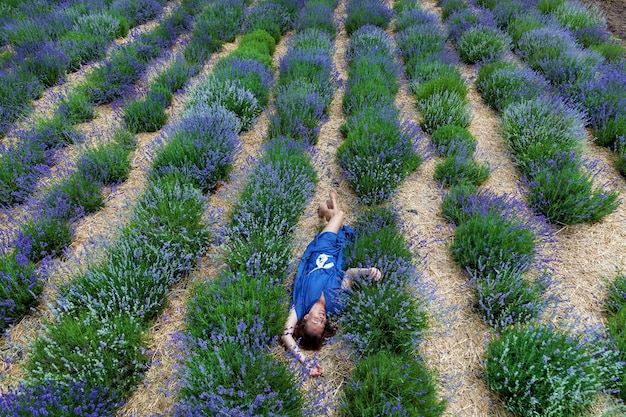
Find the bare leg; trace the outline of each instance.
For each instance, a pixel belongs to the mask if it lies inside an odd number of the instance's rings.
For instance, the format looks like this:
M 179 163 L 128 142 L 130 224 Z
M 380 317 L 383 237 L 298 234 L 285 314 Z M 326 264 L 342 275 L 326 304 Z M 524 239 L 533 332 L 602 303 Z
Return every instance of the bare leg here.
M 343 211 L 339 210 L 335 210 L 334 214 L 332 216 L 327 224 L 321 232 L 332 232 L 337 233 L 343 224 L 344 219 L 345 215 Z

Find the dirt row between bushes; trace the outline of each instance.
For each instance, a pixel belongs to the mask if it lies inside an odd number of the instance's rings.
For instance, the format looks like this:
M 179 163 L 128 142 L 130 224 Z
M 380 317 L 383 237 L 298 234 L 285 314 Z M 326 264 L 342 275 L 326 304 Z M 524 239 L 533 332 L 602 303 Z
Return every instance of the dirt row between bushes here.
M 597 7 L 603 12 L 606 18 L 608 30 L 616 37 L 620 40 L 623 45 L 626 45 L 626 0 L 580 0 L 585 4 Z

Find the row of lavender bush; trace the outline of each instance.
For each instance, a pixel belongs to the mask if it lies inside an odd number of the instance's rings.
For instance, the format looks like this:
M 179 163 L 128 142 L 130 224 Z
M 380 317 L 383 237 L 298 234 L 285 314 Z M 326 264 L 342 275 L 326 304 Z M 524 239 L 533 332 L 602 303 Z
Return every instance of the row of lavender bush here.
M 355 354 L 355 364 L 342 395 L 339 411 L 341 416 L 412 415 L 439 416 L 445 409 L 445 402 L 438 399 L 432 373 L 416 353 L 416 347 L 428 326 L 424 297 L 416 290 L 420 285 L 421 276 L 417 271 L 398 216 L 393 209 L 379 205 L 368 209 L 359 215 L 354 226 L 356 239 L 346 247 L 346 267 L 378 267 L 382 273 L 381 281 L 373 281 L 367 277 L 357 278 L 339 321 L 342 336 L 351 346 Z M 393 13 L 384 2 L 353 0 L 347 4 L 346 31 L 352 35 L 346 54 L 349 78 L 343 104 L 348 119 L 341 129 L 346 139 L 338 148 L 338 157 L 352 186 L 361 200 L 369 205 L 384 202 L 394 193 L 397 187 L 422 161 L 417 152 L 418 127 L 409 123 L 401 125 L 395 103 L 398 86 L 399 69 L 394 61 L 392 40 L 384 31 Z
M 540 279 L 530 285 L 522 275 L 534 264 L 536 251 L 535 247 L 543 233 L 539 222 L 523 210 L 521 203 L 507 197 L 498 197 L 488 191 L 478 191 L 477 187 L 488 179 L 488 169 L 472 159 L 477 141 L 467 129 L 470 117 L 466 86 L 446 44 L 446 33 L 441 29 L 438 16 L 416 7 L 398 15 L 395 28 L 398 34 L 398 41 L 418 107 L 423 117 L 422 125 L 431 135 L 431 142 L 436 154 L 446 158 L 436 166 L 434 176 L 445 187 L 452 187 L 445 197 L 442 208 L 443 214 L 455 227 L 454 241 L 451 247 L 453 258 L 469 273 L 476 292 L 476 305 L 483 318 L 496 329 L 515 323 L 524 322 L 538 316 L 543 305 L 541 294 L 544 284 Z
M 95 116 L 94 105 L 108 104 L 131 93 L 133 86 L 144 73 L 150 62 L 173 44 L 181 34 L 191 29 L 194 17 L 202 3 L 195 0 L 186 0 L 173 10 L 171 14 L 152 30 L 141 34 L 135 40 L 124 45 L 112 52 L 110 57 L 87 75 L 85 81 L 78 85 L 57 104 L 51 117 L 41 116 L 35 119 L 34 127 L 17 132 L 17 143 L 7 147 L 3 146 L 0 158 L 0 200 L 3 206 L 24 202 L 33 190 L 39 179 L 55 161 L 54 155 L 56 151 L 68 144 L 82 142 L 83 138 L 73 125 L 92 120 Z
M 126 129 L 134 133 L 159 131 L 167 121 L 166 109 L 171 103 L 172 95 L 182 88 L 190 77 L 194 76 L 211 54 L 219 50 L 225 42 L 232 42 L 240 31 L 243 22 L 245 5 L 249 5 L 250 1 L 236 0 L 216 1 L 207 2 L 195 19 L 194 26 L 190 38 L 185 45 L 181 53 L 176 56 L 170 66 L 158 74 L 149 86 L 146 93 L 135 99 L 124 103 L 123 115 Z
M 607 312 L 607 332 L 614 341 L 616 349 L 619 351 L 619 359 L 622 363 L 626 363 L 626 276 L 620 273 L 614 280 L 609 287 L 609 293 L 605 305 Z M 618 385 L 620 398 L 626 401 L 626 371 L 622 371 Z
M 420 134 L 416 125 L 409 122 L 401 123 L 399 112 L 395 105 L 395 98 L 398 91 L 398 67 L 394 60 L 394 47 L 391 40 L 383 28 L 388 25 L 391 10 L 378 0 L 354 0 L 347 4 L 346 25 L 354 20 L 353 16 L 361 17 L 360 26 L 354 26 L 351 40 L 346 55 L 349 76 L 343 102 L 343 109 L 347 115 L 346 122 L 339 128 L 345 139 L 339 147 L 337 157 L 351 186 L 356 192 L 360 200 L 367 204 L 373 204 L 385 201 L 394 193 L 400 183 L 421 164 L 422 158 L 417 151 Z M 376 22 L 381 15 L 388 16 L 383 22 Z
M 122 0 L 107 2 L 100 0 L 86 2 L 65 2 L 61 5 L 50 2 L 25 2 L 4 8 L 0 16 L 0 39 L 7 47 L 0 64 L 0 137 L 4 136 L 12 123 L 27 112 L 31 107 L 31 101 L 41 95 L 43 88 L 53 86 L 69 72 L 77 70 L 83 64 L 102 58 L 106 52 L 107 45 L 116 38 L 126 36 L 131 28 L 158 17 L 161 13 L 165 1 L 147 0 L 136 1 Z
M 241 129 L 241 122 L 236 114 L 218 102 L 194 104 L 188 107 L 180 120 L 163 133 L 167 137 L 159 149 L 150 173 L 150 184 L 134 210 L 130 223 L 122 229 L 120 238 L 108 249 L 104 260 L 88 267 L 85 272 L 60 289 L 56 312 L 56 322 L 49 324 L 45 335 L 36 341 L 26 365 L 27 382 L 3 396 L 0 404 L 7 415 L 76 415 L 112 415 L 134 388 L 149 364 L 143 334 L 163 308 L 168 289 L 191 271 L 198 256 L 205 252 L 210 236 L 202 218 L 206 208 L 206 198 L 202 195 L 227 175 L 232 167 L 232 157 L 238 146 L 237 134 Z M 237 73 L 250 74 L 237 63 L 236 57 L 223 64 L 222 81 L 232 81 Z M 269 88 L 267 70 L 265 89 Z M 202 178 L 202 186 L 198 185 L 198 178 Z
M 105 185 L 118 184 L 127 178 L 130 168 L 129 156 L 135 146 L 133 132 L 118 130 L 111 142 L 107 144 L 85 149 L 79 157 L 75 167 L 61 170 L 63 179 L 56 181 L 43 192 L 43 196 L 31 199 L 27 204 L 29 216 L 18 229 L 16 238 L 3 248 L 3 256 L 1 260 L 3 289 L 0 299 L 0 330 L 6 329 L 10 324 L 19 320 L 37 303 L 45 280 L 46 264 L 53 258 L 61 256 L 72 240 L 72 224 L 82 216 L 93 213 L 103 207 L 104 203 L 102 189 Z M 170 69 L 157 77 L 153 84 L 159 86 L 161 92 L 170 92 L 169 97 L 177 89 L 181 87 L 192 74 L 188 70 L 201 62 L 176 61 Z M 201 55 L 206 58 L 213 48 L 212 43 L 205 43 L 207 50 Z M 241 26 L 235 19 L 231 32 L 238 31 Z M 198 53 L 200 44 L 194 47 L 194 54 Z M 204 10 L 213 10 L 213 5 L 209 4 Z M 239 4 L 242 13 L 244 4 Z M 193 36 L 190 45 L 195 45 Z
M 613 148 L 618 152 L 618 167 L 622 173 L 626 172 L 623 141 L 626 134 L 624 103 L 626 99 L 624 47 L 610 38 L 604 18 L 598 10 L 588 8 L 577 2 L 555 1 L 524 2 L 520 1 L 510 2 L 504 5 L 485 4 L 492 9 L 498 24 L 509 32 L 520 55 L 532 68 L 543 73 L 548 80 L 565 96 L 577 102 L 586 113 L 585 123 L 592 128 L 596 143 Z
M 496 28 L 493 19 L 488 19 L 489 11 L 477 10 L 462 2 L 451 0 L 442 4 L 442 12 L 447 12 L 447 20 L 454 29 L 449 32 L 458 34 L 456 45 L 460 49 L 466 46 L 460 41 L 466 33 L 485 28 L 495 36 L 484 38 L 485 45 L 504 45 L 494 53 L 491 48 L 484 47 L 485 53 L 480 55 L 474 62 L 496 62 L 482 67 L 479 75 L 478 86 L 489 104 L 502 113 L 502 124 L 505 137 L 528 187 L 528 199 L 530 206 L 543 215 L 552 223 L 563 224 L 590 223 L 598 221 L 615 210 L 619 204 L 617 191 L 605 191 L 606 183 L 601 187 L 594 186 L 594 179 L 599 173 L 595 162 L 582 157 L 582 150 L 586 135 L 583 115 L 571 104 L 556 92 L 547 89 L 548 82 L 539 75 L 515 64 L 498 61 L 509 43 L 500 44 L 500 40 L 506 36 Z
M 308 2 L 295 19 L 296 32 L 290 40 L 287 53 L 280 61 L 277 85 L 274 91 L 273 110 L 269 116 L 268 142 L 263 149 L 263 155 L 253 168 L 228 217 L 229 223 L 224 233 L 224 266 L 214 280 L 202 282 L 196 286 L 188 309 L 181 388 L 174 415 L 261 415 L 302 416 L 305 408 L 316 408 L 311 399 L 305 399 L 300 389 L 301 383 L 291 365 L 272 356 L 269 349 L 282 332 L 288 311 L 289 297 L 285 287 L 295 225 L 315 188 L 316 176 L 307 153 L 309 146 L 317 141 L 318 125 L 324 117 L 333 92 L 332 62 L 330 58 L 334 33 L 333 17 L 334 1 L 318 0 Z M 274 4 L 273 8 L 296 7 L 296 3 Z
M 148 366 L 148 356 L 144 346 L 144 332 L 162 308 L 168 288 L 182 278 L 191 270 L 198 255 L 206 249 L 209 234 L 201 220 L 207 200 L 187 173 L 202 170 L 216 181 L 229 169 L 240 125 L 235 115 L 224 109 L 216 109 L 210 114 L 192 113 L 186 115 L 166 133 L 174 137 L 190 137 L 213 144 L 202 149 L 205 155 L 202 162 L 213 161 L 213 167 L 198 166 L 192 162 L 175 166 L 166 174 L 154 170 L 152 181 L 134 209 L 130 223 L 120 231 L 121 237 L 107 250 L 103 260 L 88 267 L 86 272 L 75 277 L 59 290 L 55 321 L 48 324 L 44 335 L 36 340 L 25 365 L 26 379 L 19 387 L 3 395 L 0 404 L 4 415 L 39 415 L 44 410 L 51 415 L 112 415 L 134 388 Z
M 584 123 L 592 129 L 595 143 L 614 149 L 618 154 L 617 167 L 626 176 L 626 69 L 625 48 L 617 40 L 613 40 L 606 28 L 606 21 L 599 9 L 576 2 L 561 0 L 548 0 L 532 1 L 511 0 L 500 4 L 488 1 L 481 2 L 492 11 L 498 25 L 508 32 L 519 55 L 531 68 L 542 73 L 560 94 L 576 102 L 585 113 Z
M 549 282 L 541 275 L 529 283 L 522 275 L 529 270 L 536 256 L 536 243 L 546 229 L 538 219 L 533 219 L 520 202 L 486 193 L 460 187 L 447 195 L 444 201 L 444 215 L 458 225 L 452 249 L 455 259 L 471 273 L 478 289 L 478 306 L 484 318 L 500 332 L 488 343 L 485 361 L 485 377 L 489 387 L 503 398 L 506 408 L 519 415 L 578 415 L 590 406 L 599 392 L 615 390 L 621 367 L 614 347 L 595 333 L 575 335 L 539 320 L 547 302 L 541 294 Z M 443 5 L 442 11 L 453 24 L 450 32 L 458 35 L 456 45 L 459 49 L 468 47 L 460 41 L 467 33 L 478 33 L 484 30 L 485 23 L 478 23 L 481 13 L 452 1 Z M 485 38 L 485 47 L 474 62 L 485 62 L 501 56 L 503 44 Z M 501 100 L 515 102 L 517 89 L 493 89 L 489 91 Z M 525 84 L 509 76 L 502 77 L 523 92 Z M 480 69 L 479 88 L 483 88 L 482 77 L 495 64 L 486 64 Z M 503 35 L 494 27 L 486 31 L 501 40 Z M 537 123 L 529 123 L 528 131 L 537 133 Z M 540 94 L 542 90 L 534 89 L 533 94 Z

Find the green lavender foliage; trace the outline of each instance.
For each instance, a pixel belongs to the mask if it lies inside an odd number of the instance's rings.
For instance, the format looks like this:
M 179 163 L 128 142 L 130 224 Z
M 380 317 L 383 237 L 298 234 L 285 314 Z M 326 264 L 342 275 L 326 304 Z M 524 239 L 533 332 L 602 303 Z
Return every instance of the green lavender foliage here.
M 133 390 L 147 368 L 148 358 L 143 349 L 143 331 L 138 323 L 128 317 L 121 317 L 103 322 L 87 315 L 78 318 L 67 316 L 56 323 L 49 325 L 44 335 L 36 340 L 26 367 L 26 374 L 31 381 L 43 382 L 50 380 L 66 383 L 70 381 L 86 381 L 88 387 L 113 387 L 114 391 L 122 395 L 129 395 Z M 99 355 L 92 355 L 93 350 L 100 351 Z
M 343 417 L 373 417 L 383 415 L 396 417 L 409 415 L 429 417 L 442 415 L 445 409 L 445 401 L 437 398 L 436 386 L 433 381 L 434 374 L 427 369 L 421 360 L 410 356 L 392 355 L 386 352 L 378 352 L 358 362 L 351 376 L 352 380 L 346 386 L 342 394 L 342 401 L 338 414 Z
M 501 336 L 490 341 L 488 345 L 485 360 L 486 369 L 485 374 L 488 386 L 503 398 L 507 409 L 519 416 L 579 416 L 591 405 L 606 382 L 603 377 L 603 361 L 593 352 L 593 348 L 574 337 L 543 324 L 524 327 L 520 326 L 509 327 L 503 330 Z

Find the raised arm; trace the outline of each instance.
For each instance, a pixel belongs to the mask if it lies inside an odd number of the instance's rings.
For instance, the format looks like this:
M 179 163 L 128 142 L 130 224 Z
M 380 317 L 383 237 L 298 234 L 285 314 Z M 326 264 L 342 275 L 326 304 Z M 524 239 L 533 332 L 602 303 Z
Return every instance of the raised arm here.
M 368 268 L 351 268 L 345 271 L 343 280 L 342 281 L 342 288 L 346 289 L 350 289 L 356 276 L 362 276 L 369 275 L 372 280 L 376 281 L 380 280 L 382 275 L 379 269 L 375 267 Z
M 293 332 L 298 320 L 297 321 L 297 316 L 294 306 L 290 310 L 289 315 L 285 324 L 285 330 L 281 337 L 282 342 L 285 346 L 298 360 L 308 371 L 310 376 L 319 376 L 323 375 L 323 370 L 319 365 L 309 360 L 299 348 L 293 336 Z

